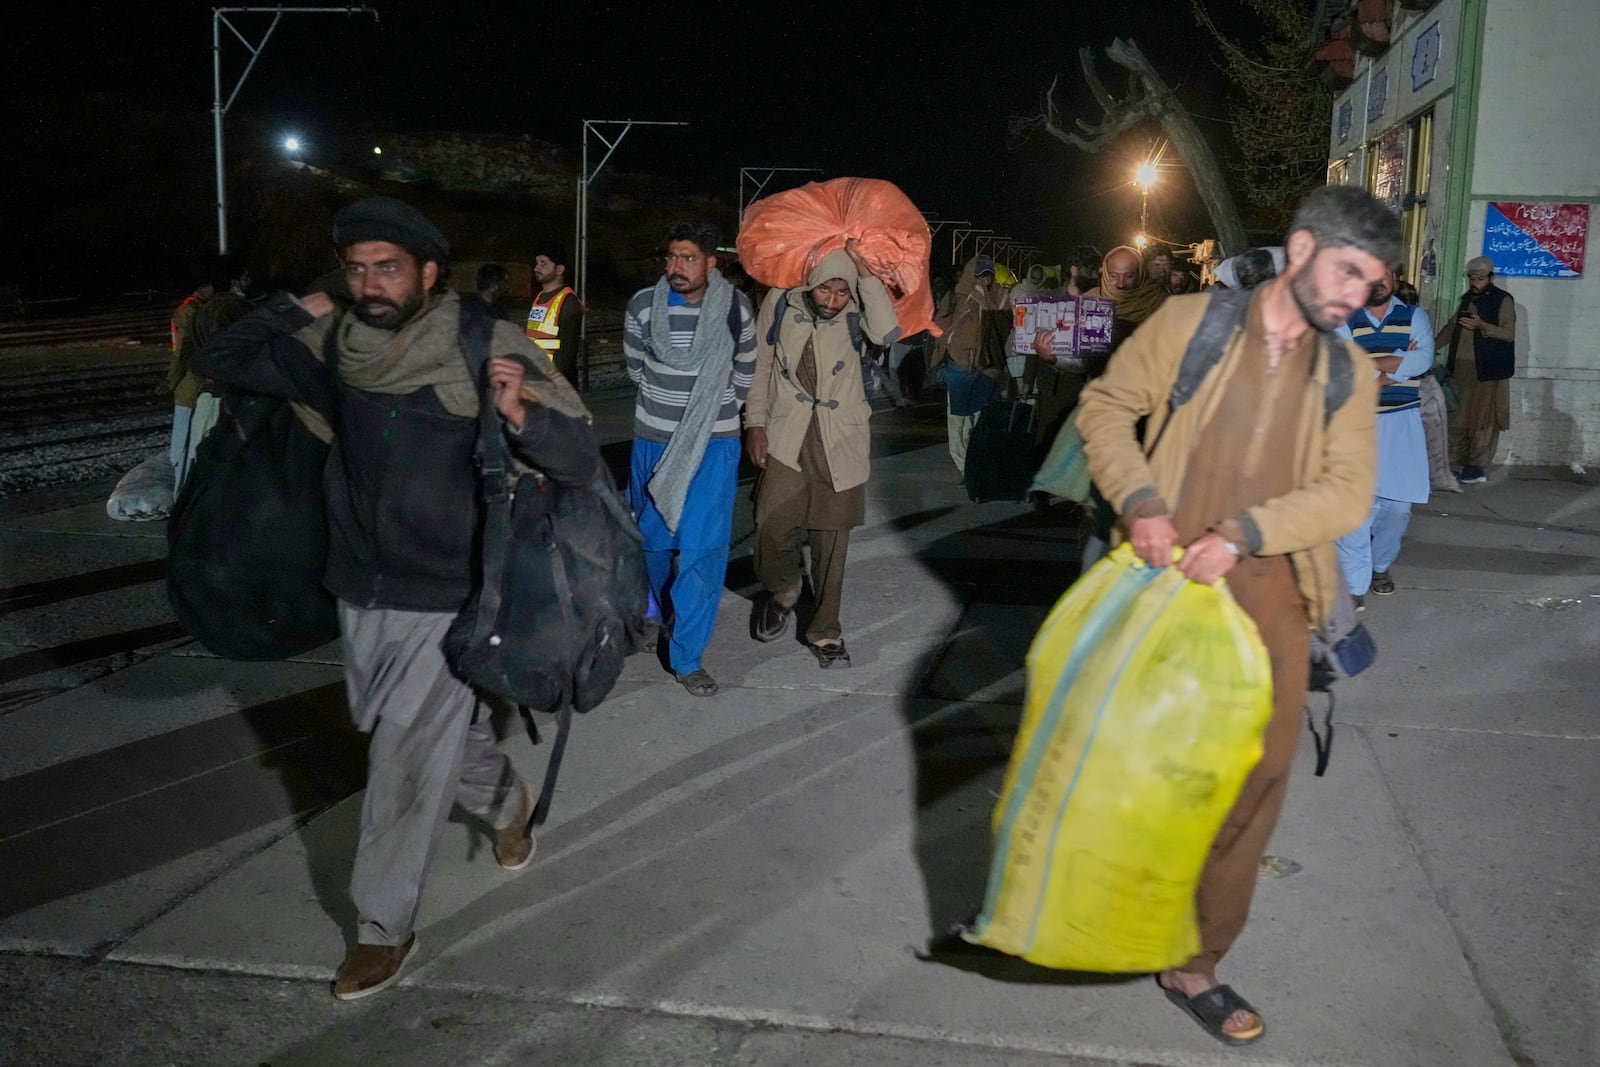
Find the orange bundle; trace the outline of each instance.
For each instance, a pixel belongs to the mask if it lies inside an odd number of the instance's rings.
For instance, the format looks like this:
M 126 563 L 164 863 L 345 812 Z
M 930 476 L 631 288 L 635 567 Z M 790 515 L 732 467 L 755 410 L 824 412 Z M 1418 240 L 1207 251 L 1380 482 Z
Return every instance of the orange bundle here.
M 921 213 L 897 186 L 883 179 L 841 178 L 819 183 L 815 182 L 759 200 L 746 211 L 736 244 L 743 268 L 758 282 L 777 288 L 804 286 L 812 269 L 829 253 L 844 248 L 848 240 L 855 239 L 855 252 L 890 292 L 903 337 L 930 329 L 936 336 L 941 332 L 933 323 L 933 302 L 928 277 L 932 235 Z

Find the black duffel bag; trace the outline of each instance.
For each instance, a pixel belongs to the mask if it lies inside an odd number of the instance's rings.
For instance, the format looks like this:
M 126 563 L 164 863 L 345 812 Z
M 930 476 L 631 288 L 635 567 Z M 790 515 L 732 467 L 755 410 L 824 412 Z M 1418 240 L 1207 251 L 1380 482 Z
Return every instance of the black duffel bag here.
M 459 675 L 477 687 L 529 709 L 553 712 L 590 710 L 609 694 L 628 655 L 643 637 L 648 589 L 641 534 L 603 464 L 588 486 L 561 485 L 513 462 L 485 380 L 493 320 L 462 301 L 462 351 L 480 388 L 479 472 L 484 511 L 479 574 L 474 592 L 443 641 L 446 657 Z
M 307 652 L 339 636 L 335 600 L 321 585 L 329 547 L 322 478 L 330 447 L 307 429 L 287 401 L 255 394 L 231 392 L 224 397 L 220 418 L 198 448 L 194 463 L 172 509 L 168 529 L 168 595 L 176 617 L 201 644 L 220 657 L 243 660 L 276 660 Z

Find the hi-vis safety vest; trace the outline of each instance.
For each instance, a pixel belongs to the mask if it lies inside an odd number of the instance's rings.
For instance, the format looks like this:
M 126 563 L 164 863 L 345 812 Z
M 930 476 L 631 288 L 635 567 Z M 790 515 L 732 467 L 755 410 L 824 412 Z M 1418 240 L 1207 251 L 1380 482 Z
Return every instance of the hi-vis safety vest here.
M 546 300 L 544 293 L 537 296 L 530 309 L 526 325 L 527 336 L 553 361 L 561 346 L 559 334 L 559 316 L 566 299 L 577 299 L 573 288 L 563 287 Z
M 1352 338 L 1358 345 L 1375 357 L 1387 356 L 1406 350 L 1412 339 L 1412 324 L 1415 308 L 1396 301 L 1381 321 L 1374 325 L 1364 309 L 1358 310 L 1349 321 Z M 1378 410 L 1381 414 L 1420 406 L 1420 390 L 1418 378 L 1407 381 L 1383 385 L 1380 391 Z

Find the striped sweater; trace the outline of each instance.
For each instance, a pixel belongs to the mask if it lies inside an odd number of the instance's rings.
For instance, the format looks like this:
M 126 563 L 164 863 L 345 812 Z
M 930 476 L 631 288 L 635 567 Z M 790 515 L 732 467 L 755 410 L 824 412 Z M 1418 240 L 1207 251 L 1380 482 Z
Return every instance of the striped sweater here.
M 627 375 L 638 385 L 634 432 L 636 438 L 666 443 L 679 424 L 696 376 L 675 370 L 657 359 L 651 348 L 650 325 L 654 287 L 638 291 L 629 302 L 625 315 L 624 348 Z M 753 379 L 756 355 L 755 318 L 748 298 L 736 290 L 734 297 L 738 304 L 741 326 L 730 376 L 713 429 L 713 438 L 738 438 L 741 432 L 740 411 Z M 692 340 L 701 306 L 684 303 L 675 292 L 669 295 L 670 335 L 675 346 L 688 346 Z

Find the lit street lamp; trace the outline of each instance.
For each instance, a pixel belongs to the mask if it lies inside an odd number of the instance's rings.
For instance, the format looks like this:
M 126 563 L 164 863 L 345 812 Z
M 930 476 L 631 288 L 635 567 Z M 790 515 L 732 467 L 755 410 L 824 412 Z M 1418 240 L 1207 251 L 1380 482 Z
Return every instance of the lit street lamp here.
M 289 135 L 282 141 L 282 147 L 288 152 L 292 154 L 296 154 L 300 152 L 303 146 L 302 142 L 297 136 Z
M 1153 161 L 1147 161 L 1138 166 L 1135 173 L 1134 181 L 1141 189 L 1141 214 L 1140 229 L 1135 239 L 1136 246 L 1143 251 L 1149 241 L 1148 234 L 1148 219 L 1147 210 L 1149 189 L 1155 183 L 1157 176 L 1157 167 Z

